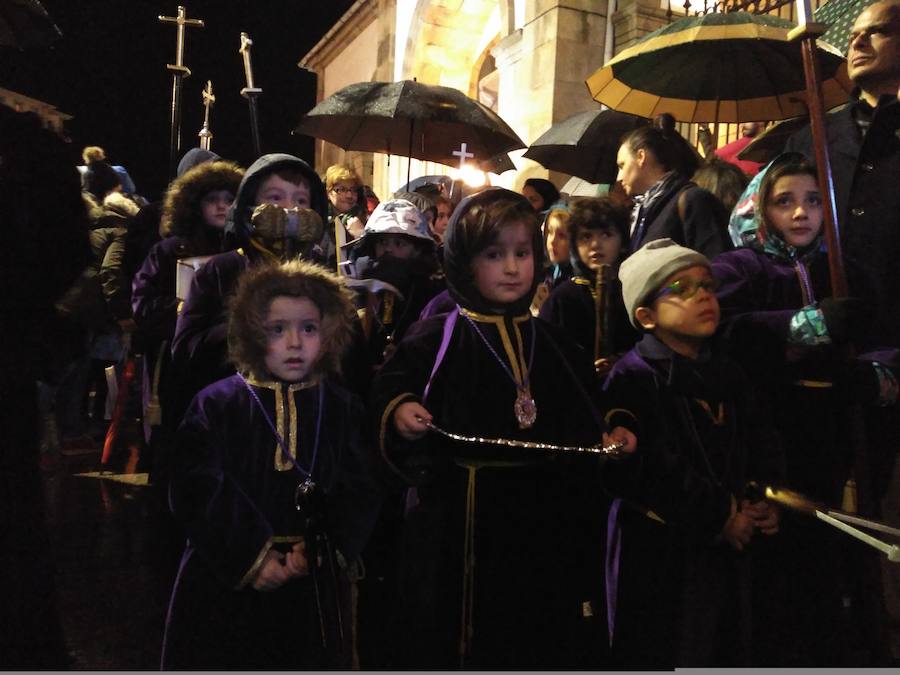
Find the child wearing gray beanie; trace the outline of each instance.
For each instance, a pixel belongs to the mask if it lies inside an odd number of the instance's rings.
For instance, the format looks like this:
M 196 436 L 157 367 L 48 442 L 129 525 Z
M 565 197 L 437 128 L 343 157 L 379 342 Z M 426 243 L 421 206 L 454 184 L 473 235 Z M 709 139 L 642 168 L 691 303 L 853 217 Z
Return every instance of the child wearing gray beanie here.
M 623 262 L 619 271 L 619 277 L 622 284 L 624 303 L 630 320 L 636 328 L 641 328 L 635 317 L 635 312 L 651 294 L 658 289 L 669 276 L 685 268 L 696 266 L 710 268 L 710 261 L 701 253 L 679 245 L 670 239 L 665 238 L 649 242 Z
M 712 344 L 719 322 L 719 308 L 708 258 L 665 238 L 648 243 L 623 262 L 619 270 L 625 305 L 632 323 L 644 331 L 642 340 L 616 362 L 604 385 L 609 425 L 628 428 L 641 438 L 640 470 L 631 472 L 633 491 L 621 508 L 612 508 L 608 526 L 607 595 L 617 600 L 608 610 L 613 668 L 651 670 L 678 667 L 746 667 L 754 664 L 749 646 L 752 607 L 743 601 L 755 574 L 750 568 L 762 540 L 779 531 L 778 509 L 765 501 L 751 501 L 748 484 L 777 485 L 783 478 L 783 452 L 764 402 L 756 396 L 744 371 Z

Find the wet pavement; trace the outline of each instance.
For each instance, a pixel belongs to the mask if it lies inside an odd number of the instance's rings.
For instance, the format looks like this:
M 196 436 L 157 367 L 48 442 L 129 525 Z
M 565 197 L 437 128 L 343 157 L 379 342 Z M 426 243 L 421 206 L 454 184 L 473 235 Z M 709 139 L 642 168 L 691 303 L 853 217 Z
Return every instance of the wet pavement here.
M 60 456 L 56 466 L 43 472 L 52 554 L 56 564 L 60 614 L 72 668 L 76 670 L 158 670 L 166 607 L 182 541 L 142 470 L 138 448 L 132 442 L 113 454 L 107 466 L 100 467 L 101 453 L 99 448 L 75 448 Z

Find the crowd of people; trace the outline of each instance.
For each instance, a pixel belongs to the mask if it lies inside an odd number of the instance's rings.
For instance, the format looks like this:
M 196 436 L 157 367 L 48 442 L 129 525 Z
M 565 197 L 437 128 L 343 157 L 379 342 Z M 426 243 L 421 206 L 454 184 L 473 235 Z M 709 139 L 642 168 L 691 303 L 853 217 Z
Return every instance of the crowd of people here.
M 519 192 L 488 186 L 461 197 L 438 182 L 378 198 L 350 165 L 330 166 L 322 178 L 301 158 L 267 153 L 245 168 L 204 149 L 189 150 L 160 202 L 142 199 L 124 168 L 111 165 L 100 147 L 85 148 L 79 175 L 60 166 L 60 142 L 24 115 L 0 110 L 0 200 L 17 234 L 2 274 L 13 273 L 3 309 L 18 329 L 2 377 L 4 427 L 22 436 L 6 441 L 4 499 L 16 508 L 0 509 L 3 565 L 29 573 L 3 576 L 4 608 L 20 619 L 0 640 L 13 665 L 65 667 L 47 557 L 36 467 L 54 470 L 60 453 L 94 444 L 105 430 L 106 368 L 131 355 L 141 355 L 141 456 L 158 502 L 171 512 L 173 585 L 160 657 L 163 669 L 414 668 L 613 668 L 883 665 L 891 661 L 876 552 L 815 520 L 765 499 L 766 485 L 791 489 L 831 508 L 864 508 L 871 517 L 888 490 L 898 433 L 899 278 L 891 268 L 900 251 L 896 184 L 900 173 L 900 3 L 881 0 L 862 12 L 852 31 L 847 70 L 857 87 L 852 102 L 827 117 L 848 296 L 834 292 L 824 240 L 824 210 L 809 130 L 800 130 L 768 164 L 747 167 L 733 146 L 704 160 L 664 115 L 620 139 L 617 182 L 604 196 L 569 198 L 546 179 L 528 178 Z M 56 204 L 49 214 L 43 189 L 50 180 Z

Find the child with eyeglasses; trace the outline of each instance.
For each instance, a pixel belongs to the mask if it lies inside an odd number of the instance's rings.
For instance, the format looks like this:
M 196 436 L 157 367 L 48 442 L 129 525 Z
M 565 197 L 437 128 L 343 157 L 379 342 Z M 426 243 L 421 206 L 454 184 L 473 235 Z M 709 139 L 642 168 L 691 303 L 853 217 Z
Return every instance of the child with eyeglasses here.
M 867 311 L 859 298 L 832 298 L 828 260 L 823 241 L 823 207 L 815 169 L 801 154 L 787 153 L 773 160 L 749 185 L 731 217 L 731 234 L 740 248 L 717 256 L 712 266 L 724 318 L 720 330 L 731 355 L 743 365 L 772 407 L 772 422 L 785 443 L 786 486 L 833 508 L 850 508 L 842 501 L 854 461 L 854 443 L 848 408 L 853 403 L 869 406 L 893 406 L 899 385 L 891 367 L 896 363 L 896 350 L 879 349 L 848 359 L 842 348 L 848 343 L 858 346 L 869 338 Z M 800 514 L 786 513 L 777 556 L 783 591 L 778 599 L 784 645 L 779 666 L 834 666 L 844 662 L 849 652 L 843 596 L 848 594 L 845 537 Z
M 765 502 L 753 503 L 746 497 L 748 481 L 770 484 L 781 476 L 781 449 L 739 366 L 710 346 L 719 322 L 719 308 L 708 258 L 663 238 L 647 244 L 622 263 L 619 273 L 625 306 L 632 324 L 645 334 L 635 347 L 617 361 L 605 384 L 608 425 L 629 427 L 643 443 L 639 469 L 623 464 L 615 483 L 625 490 L 622 505 L 614 507 L 609 521 L 607 567 L 608 612 L 614 667 L 650 669 L 679 667 L 744 666 L 751 664 L 748 595 L 750 576 L 748 553 L 760 535 L 772 535 L 778 531 L 778 512 Z

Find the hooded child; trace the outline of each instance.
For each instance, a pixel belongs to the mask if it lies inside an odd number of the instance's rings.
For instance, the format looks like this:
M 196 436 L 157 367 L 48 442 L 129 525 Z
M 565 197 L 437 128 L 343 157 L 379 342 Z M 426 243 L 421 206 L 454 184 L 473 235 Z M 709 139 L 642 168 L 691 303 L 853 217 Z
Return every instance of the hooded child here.
M 622 441 L 630 453 L 637 440 L 620 428 L 608 434 L 590 393 L 598 391 L 588 357 L 558 330 L 528 312 L 544 256 L 539 217 L 522 195 L 494 187 L 467 198 L 455 209 L 445 237 L 445 270 L 449 293 L 457 305 L 452 312 L 416 322 L 374 379 L 370 414 L 377 423 L 382 457 L 409 485 L 401 557 L 402 667 L 556 668 L 597 663 L 601 657 L 591 651 L 603 645 L 591 607 L 598 594 L 600 551 L 596 536 L 607 500 L 601 487 L 600 463 L 596 456 L 504 447 L 477 440 L 456 441 L 428 429 L 430 424 L 463 436 L 583 446 Z
M 595 368 L 601 377 L 605 376 L 617 358 L 633 346 L 638 337 L 625 312 L 622 300 L 621 284 L 618 279 L 618 269 L 627 252 L 628 232 L 628 212 L 609 197 L 575 199 L 568 218 L 568 241 L 572 278 L 562 283 L 552 292 L 538 314 L 541 318 L 562 328 L 586 351 L 593 356 Z
M 258 264 L 243 274 L 231 304 L 228 331 L 229 354 L 238 372 L 205 388 L 194 399 L 178 431 L 170 497 L 173 513 L 189 535 L 171 599 L 162 656 L 163 669 L 223 669 L 260 670 L 350 668 L 353 635 L 348 564 L 356 559 L 370 533 L 380 498 L 373 480 L 373 451 L 361 432 L 362 406 L 359 399 L 333 381 L 349 342 L 354 313 L 351 295 L 336 276 L 309 261 Z
M 778 512 L 771 504 L 746 497 L 748 481 L 771 485 L 783 476 L 781 448 L 764 412 L 740 366 L 710 346 L 720 318 L 708 258 L 663 238 L 649 243 L 625 260 L 620 267 L 624 303 L 635 327 L 645 332 L 643 338 L 615 364 L 605 384 L 610 424 L 625 425 L 641 436 L 641 451 L 630 465 L 611 466 L 625 495 L 615 524 L 610 526 L 611 560 L 607 566 L 613 663 L 616 667 L 649 669 L 678 667 L 751 666 L 753 650 L 767 645 L 754 643 L 751 630 L 750 567 L 756 540 L 778 532 Z
M 785 442 L 787 486 L 831 508 L 846 508 L 841 502 L 853 467 L 855 445 L 849 411 L 851 404 L 887 407 L 895 404 L 899 385 L 893 370 L 897 363 L 896 349 L 880 349 L 848 359 L 842 348 L 866 335 L 867 318 L 858 298 L 832 298 L 827 254 L 823 242 L 823 207 L 814 167 L 799 153 L 787 153 L 775 159 L 755 177 L 732 216 L 731 229 L 740 247 L 714 259 L 712 269 L 719 286 L 717 293 L 723 316 L 720 332 L 734 359 L 741 363 L 772 406 L 772 421 Z M 802 514 L 787 513 L 778 553 L 784 586 L 779 666 L 837 666 L 849 663 L 851 651 L 845 626 L 844 597 L 852 597 L 846 567 L 846 549 L 861 545 L 846 541 L 846 536 Z
M 175 332 L 179 299 L 176 294 L 176 277 L 179 260 L 200 256 L 210 256 L 224 251 L 224 230 L 229 210 L 232 205 L 244 172 L 236 164 L 225 161 L 209 161 L 196 166 L 177 178 L 171 183 L 164 199 L 163 212 L 160 228 L 163 239 L 152 247 L 134 278 L 132 285 L 132 309 L 145 356 L 144 381 L 144 425 L 146 438 L 149 443 L 151 427 L 162 421 L 151 406 L 159 406 L 159 383 L 162 377 L 162 366 L 168 359 L 158 361 L 159 354 L 168 350 Z M 155 367 L 160 362 L 159 375 Z
M 410 325 L 416 321 L 425 305 L 444 288 L 443 282 L 435 277 L 440 270 L 435 253 L 436 245 L 429 232 L 427 221 L 421 211 L 412 203 L 404 199 L 392 199 L 380 203 L 367 221 L 363 235 L 351 244 L 350 260 L 353 264 L 355 280 L 347 283 L 360 291 L 357 303 L 368 347 L 367 351 L 372 367 L 377 369 L 392 353 Z
M 327 208 L 324 188 L 316 173 L 303 161 L 291 155 L 277 153 L 262 156 L 248 168 L 240 184 L 225 227 L 225 246 L 228 250 L 213 257 L 197 270 L 191 282 L 189 291 L 179 312 L 172 347 L 173 362 L 184 375 L 178 386 L 180 402 L 174 406 L 174 429 L 188 402 L 204 386 L 234 372 L 227 358 L 227 302 L 236 287 L 238 276 L 246 269 L 262 262 L 285 261 L 301 257 L 316 260 Z M 288 209 L 294 209 L 294 229 L 289 228 Z M 263 204 L 278 208 L 264 209 L 254 218 L 255 209 Z

